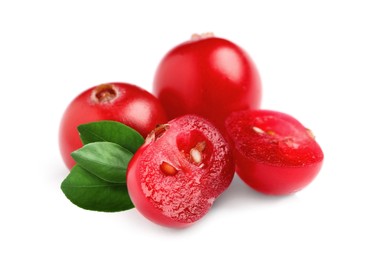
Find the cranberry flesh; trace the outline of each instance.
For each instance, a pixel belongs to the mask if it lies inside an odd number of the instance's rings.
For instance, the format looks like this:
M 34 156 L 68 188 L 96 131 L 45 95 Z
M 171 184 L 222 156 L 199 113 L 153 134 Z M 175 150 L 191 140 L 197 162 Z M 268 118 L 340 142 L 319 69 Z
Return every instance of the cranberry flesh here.
M 277 195 L 281 195 L 293 193 L 302 189 L 310 183 L 317 175 L 322 165 L 324 156 L 319 144 L 316 142 L 312 132 L 291 116 L 280 112 L 265 110 L 256 110 L 252 111 L 245 111 L 235 112 L 230 115 L 226 121 L 226 125 L 228 136 L 234 148 L 234 152 L 236 164 L 236 171 L 243 181 L 256 190 L 263 193 Z
M 77 128 L 81 124 L 103 120 L 111 120 L 123 123 L 133 128 L 145 137 L 157 124 L 165 123 L 167 119 L 165 112 L 157 98 L 148 92 L 134 85 L 123 83 L 107 83 L 90 88 L 78 95 L 68 106 L 62 118 L 59 131 L 59 147 L 64 161 L 68 168 L 72 168 L 75 163 L 70 154 L 74 151 L 82 147 L 82 145 Z
M 208 212 L 216 198 L 230 185 L 234 174 L 234 165 L 231 149 L 223 137 L 214 126 L 204 119 L 193 115 L 186 115 L 158 127 L 148 136 L 145 143 L 135 154 L 128 166 L 127 181 L 129 194 L 136 208 L 148 219 L 158 224 L 170 227 L 185 227 L 200 219 Z

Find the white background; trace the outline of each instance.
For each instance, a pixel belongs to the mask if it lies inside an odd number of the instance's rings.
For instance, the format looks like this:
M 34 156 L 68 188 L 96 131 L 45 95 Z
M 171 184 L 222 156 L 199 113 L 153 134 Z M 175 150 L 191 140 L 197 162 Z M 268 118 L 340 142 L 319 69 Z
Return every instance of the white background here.
M 339 259 L 370 259 L 370 217 L 369 120 L 370 54 L 370 10 L 365 1 L 214 1 L 36 1 L 0 1 L 0 132 L 1 142 L 0 217 L 1 259 L 173 259 Z M 86 211 L 75 206 L 66 199 L 59 187 L 68 172 L 60 157 L 57 139 L 59 122 L 65 108 L 76 95 L 87 88 L 102 83 L 113 81 L 129 82 L 151 90 L 154 71 L 162 56 L 172 47 L 188 39 L 192 33 L 198 33 L 212 31 L 218 36 L 228 38 L 241 46 L 252 56 L 261 74 L 264 92 L 262 107 L 289 113 L 313 130 L 325 153 L 325 161 L 321 173 L 310 186 L 294 195 L 285 197 L 271 197 L 258 194 L 247 187 L 236 178 L 229 189 L 216 202 L 210 213 L 192 227 L 182 230 L 174 230 L 155 225 L 145 219 L 135 210 L 111 214 Z

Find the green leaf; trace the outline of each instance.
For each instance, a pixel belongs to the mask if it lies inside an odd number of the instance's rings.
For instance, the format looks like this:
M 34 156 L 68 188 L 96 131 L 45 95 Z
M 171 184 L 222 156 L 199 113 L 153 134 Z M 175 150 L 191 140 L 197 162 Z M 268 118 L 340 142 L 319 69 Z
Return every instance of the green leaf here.
M 104 121 L 100 121 L 79 125 L 77 130 L 79 131 L 81 140 L 85 144 L 102 141 L 112 142 L 122 146 L 133 153 L 135 153 L 140 146 L 144 143 L 144 139 L 138 132 L 131 128 L 119 122 L 103 120 Z
M 93 142 L 85 145 L 81 148 L 71 153 L 71 155 L 78 165 L 100 178 L 106 181 L 116 183 L 126 183 L 126 174 L 127 166 L 133 154 L 129 151 L 117 144 L 108 142 Z
M 61 188 L 66 197 L 73 203 L 79 207 L 89 210 L 108 212 L 116 212 L 130 209 L 134 207 L 131 201 L 125 184 L 109 183 L 97 177 L 81 167 L 77 165 L 72 168 L 70 173 L 62 183 Z

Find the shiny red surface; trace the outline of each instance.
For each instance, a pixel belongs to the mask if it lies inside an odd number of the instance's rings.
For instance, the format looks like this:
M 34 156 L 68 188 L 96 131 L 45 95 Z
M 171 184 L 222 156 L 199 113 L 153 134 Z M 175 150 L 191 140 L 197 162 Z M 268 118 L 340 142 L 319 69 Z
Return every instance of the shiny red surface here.
M 202 116 L 214 123 L 223 133 L 224 129 L 224 121 L 230 112 L 245 109 L 252 109 L 259 108 L 261 100 L 261 84 L 258 72 L 253 62 L 246 52 L 235 44 L 227 40 L 214 37 L 210 38 L 191 40 L 179 45 L 175 47 L 167 53 L 160 63 L 155 74 L 154 85 L 154 93 L 159 99 L 163 105 L 170 119 L 186 114 L 197 114 Z
M 90 88 L 78 95 L 68 106 L 65 111 L 60 124 L 59 137 L 59 145 L 62 157 L 68 168 L 72 168 L 75 163 L 69 153 L 83 146 L 76 127 L 81 124 L 102 120 L 112 120 L 121 122 L 133 128 L 145 137 L 157 124 L 165 123 L 167 119 L 165 112 L 157 98 L 148 92 L 134 85 L 123 83 L 110 83 L 103 86 L 112 85 L 117 92 L 115 98 L 110 102 L 104 102 L 97 100 L 94 96 L 94 90 L 102 86 L 101 85 Z

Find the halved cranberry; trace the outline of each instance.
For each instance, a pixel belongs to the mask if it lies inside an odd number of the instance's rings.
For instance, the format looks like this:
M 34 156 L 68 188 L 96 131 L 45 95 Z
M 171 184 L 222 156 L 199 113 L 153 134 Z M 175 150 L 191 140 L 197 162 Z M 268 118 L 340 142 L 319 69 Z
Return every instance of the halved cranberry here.
M 159 126 L 149 135 L 146 142 L 135 154 L 128 167 L 127 178 L 128 191 L 135 206 L 145 217 L 158 224 L 171 227 L 184 227 L 198 220 L 208 212 L 214 201 L 231 183 L 234 173 L 234 164 L 231 149 L 217 129 L 209 122 L 197 116 L 187 115 L 170 121 L 168 124 Z
M 226 127 L 229 138 L 234 147 L 237 174 L 239 175 L 244 182 L 256 190 L 268 194 L 280 195 L 293 193 L 302 189 L 310 183 L 316 176 L 321 168 L 324 156 L 322 151 L 315 139 L 311 131 L 304 126 L 297 120 L 289 115 L 275 111 L 263 110 L 253 110 L 251 111 L 243 111 L 232 113 L 226 121 Z

